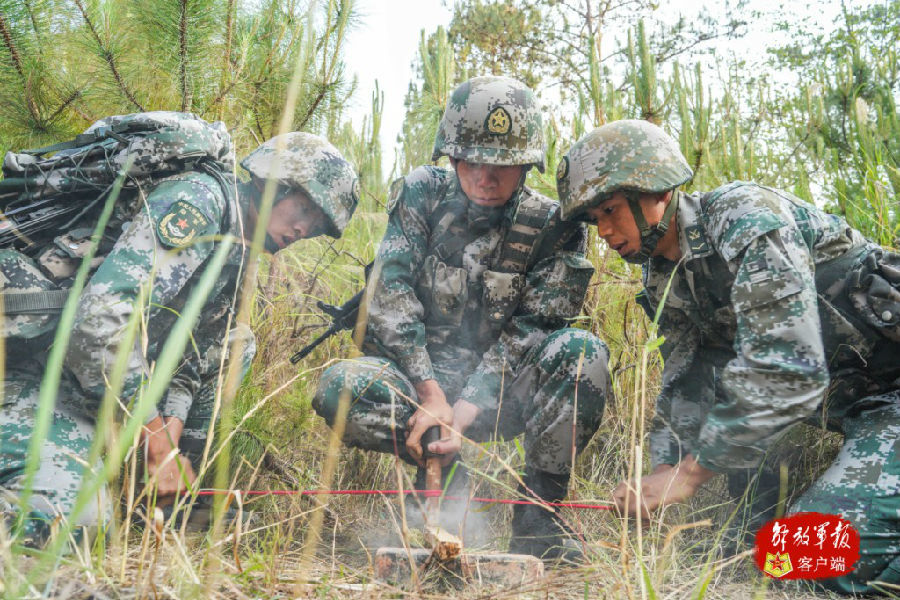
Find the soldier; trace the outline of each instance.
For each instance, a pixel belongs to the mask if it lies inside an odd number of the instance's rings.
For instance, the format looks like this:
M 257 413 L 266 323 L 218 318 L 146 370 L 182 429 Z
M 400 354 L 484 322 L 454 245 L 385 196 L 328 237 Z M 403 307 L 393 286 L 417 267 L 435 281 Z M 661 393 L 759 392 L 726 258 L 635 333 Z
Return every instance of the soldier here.
M 125 403 L 138 392 L 186 301 L 192 295 L 221 236 L 229 234 L 238 239 L 207 298 L 185 354 L 161 402 L 145 423 L 141 438 L 146 469 L 158 498 L 169 499 L 186 489 L 195 479 L 195 467 L 209 435 L 222 355 L 238 337 L 243 343 L 243 353 L 238 357 L 245 372 L 255 350 L 253 334 L 245 324 L 228 329 L 235 311 L 249 241 L 253 235 L 265 181 L 272 178 L 279 184 L 266 230 L 266 249 L 276 251 L 299 239 L 321 235 L 340 236 L 358 202 L 354 170 L 326 140 L 311 134 L 291 133 L 268 140 L 240 163 L 250 175 L 248 182 L 235 182 L 230 169 L 220 178 L 200 168 L 164 178 L 147 191 L 135 214 L 125 214 L 120 224 L 110 226 L 101 248 L 105 255 L 81 294 L 51 426 L 43 448 L 24 529 L 25 540 L 38 545 L 47 537 L 51 522 L 70 513 L 83 480 L 97 413 L 113 372 L 129 320 L 135 310 L 141 287 L 150 286 L 150 301 L 143 306 L 144 338 L 128 356 L 121 396 Z M 0 414 L 0 507 L 9 522 L 22 489 L 29 440 L 33 428 L 46 352 L 8 356 L 4 401 Z M 2 250 L 1 268 L 7 281 L 18 274 L 42 283 L 49 280 L 33 261 L 13 250 Z M 110 515 L 110 505 L 105 492 L 72 525 L 87 527 L 103 525 Z M 180 121 L 179 113 L 152 113 L 153 118 Z M 125 197 L 117 202 L 117 210 L 130 204 Z M 236 187 L 238 194 L 228 192 L 227 186 Z
M 441 455 L 446 472 L 460 449 L 463 436 L 482 441 L 497 431 L 508 438 L 525 431 L 526 485 L 543 500 L 558 501 L 566 495 L 574 453 L 583 449 L 599 426 L 610 385 L 607 369 L 608 351 L 602 341 L 582 329 L 566 328 L 567 321 L 579 315 L 593 270 L 584 255 L 587 234 L 582 225 L 560 223 L 557 203 L 523 185 L 529 168 L 545 169 L 541 116 L 532 91 L 517 80 L 503 77 L 476 77 L 453 90 L 435 140 L 433 161 L 446 154 L 454 168 L 420 167 L 393 185 L 388 224 L 373 270 L 364 358 L 340 362 L 324 371 L 312 406 L 333 426 L 342 392 L 349 391 L 350 405 L 343 441 L 350 446 L 400 455 L 405 460 L 422 465 L 422 434 L 433 426 L 441 426 L 441 441 L 431 443 L 428 450 Z M 515 507 L 510 551 L 548 557 L 559 557 L 564 539 L 554 514 L 535 504 Z
M 627 261 L 642 264 L 646 311 L 652 316 L 659 311 L 665 366 L 650 443 L 654 471 L 641 479 L 641 511 L 645 517 L 664 505 L 685 501 L 713 475 L 757 468 L 773 444 L 791 425 L 804 421 L 844 433 L 842 451 L 823 475 L 794 503 L 792 510 L 842 514 L 859 530 L 862 541 L 861 558 L 854 572 L 822 583 L 841 593 L 874 591 L 878 583 L 900 583 L 900 324 L 900 257 L 873 244 L 839 218 L 785 192 L 750 183 L 734 182 L 707 193 L 684 194 L 677 189 L 693 176 L 675 141 L 649 122 L 624 120 L 595 129 L 573 145 L 560 166 L 558 185 L 564 218 L 595 223 L 600 236 Z M 633 482 L 620 484 L 613 494 L 620 509 L 635 514 L 637 501 Z M 671 278 L 671 288 L 663 305 L 662 298 Z

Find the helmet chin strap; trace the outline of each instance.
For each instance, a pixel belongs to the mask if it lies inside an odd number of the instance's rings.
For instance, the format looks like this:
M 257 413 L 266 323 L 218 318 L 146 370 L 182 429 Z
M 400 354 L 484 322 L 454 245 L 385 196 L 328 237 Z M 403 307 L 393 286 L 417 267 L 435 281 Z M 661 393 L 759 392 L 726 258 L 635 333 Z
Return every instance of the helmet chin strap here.
M 640 232 L 641 246 L 639 251 L 623 258 L 628 262 L 634 264 L 642 264 L 649 260 L 660 240 L 668 231 L 671 220 L 677 209 L 680 193 L 676 190 L 672 190 L 672 196 L 658 224 L 652 226 L 648 224 L 643 214 L 639 201 L 642 193 L 634 190 L 627 190 L 625 195 L 636 224 Z

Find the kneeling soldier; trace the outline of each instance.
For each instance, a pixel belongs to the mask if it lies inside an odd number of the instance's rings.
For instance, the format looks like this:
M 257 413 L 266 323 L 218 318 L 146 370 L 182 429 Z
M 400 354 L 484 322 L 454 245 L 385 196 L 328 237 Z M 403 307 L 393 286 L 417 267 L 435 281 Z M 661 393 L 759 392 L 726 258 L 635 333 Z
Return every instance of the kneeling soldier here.
M 598 428 L 610 389 L 607 349 L 601 340 L 586 331 L 565 326 L 580 313 L 593 269 L 585 258 L 586 232 L 582 225 L 560 222 L 558 204 L 523 185 L 529 167 L 545 168 L 541 117 L 532 91 L 516 79 L 478 76 L 454 89 L 439 127 L 432 158 L 449 155 L 453 170 L 425 166 L 417 169 L 393 185 L 388 226 L 375 262 L 364 358 L 340 362 L 323 373 L 313 406 L 333 425 L 342 391 L 348 390 L 351 402 L 344 438 L 347 445 L 399 455 L 406 460 L 422 463 L 421 435 L 434 425 L 442 426 L 442 441 L 430 443 L 429 450 L 442 455 L 447 466 L 461 449 L 461 434 L 475 440 L 487 440 L 496 428 L 506 438 L 525 433 L 526 485 L 545 501 L 559 501 L 566 495 L 574 450 L 581 451 Z M 549 557 L 560 556 L 565 536 L 554 514 L 535 504 L 515 507 L 510 551 Z
M 861 535 L 861 557 L 853 573 L 821 583 L 843 593 L 873 591 L 877 583 L 900 584 L 900 300 L 900 257 L 870 242 L 839 218 L 785 192 L 752 183 L 733 182 L 706 193 L 685 194 L 676 189 L 693 176 L 674 139 L 649 122 L 624 120 L 599 127 L 576 142 L 566 155 L 557 180 L 564 218 L 596 223 L 598 234 L 627 261 L 643 264 L 644 307 L 651 316 L 662 310 L 659 323 L 665 367 L 650 442 L 654 471 L 641 479 L 641 511 L 645 516 L 665 505 L 684 501 L 716 473 L 737 473 L 758 467 L 775 441 L 792 425 L 802 421 L 844 433 L 843 449 L 827 470 L 794 504 L 791 510 L 838 513 L 853 523 Z M 637 510 L 634 483 L 622 483 L 614 493 L 619 509 Z M 660 302 L 670 284 L 665 306 Z

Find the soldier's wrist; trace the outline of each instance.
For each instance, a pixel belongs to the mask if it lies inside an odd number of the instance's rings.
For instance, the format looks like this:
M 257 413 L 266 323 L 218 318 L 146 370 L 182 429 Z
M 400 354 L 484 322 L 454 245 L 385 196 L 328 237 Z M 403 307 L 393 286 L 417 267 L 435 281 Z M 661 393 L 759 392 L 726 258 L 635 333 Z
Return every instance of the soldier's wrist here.
M 459 399 L 453 404 L 454 424 L 455 428 L 462 432 L 472 425 L 477 419 L 481 412 L 481 408 L 463 399 Z
M 688 478 L 695 487 L 698 487 L 716 475 L 717 472 L 702 465 L 698 461 L 693 455 L 689 455 L 677 466 L 683 475 Z

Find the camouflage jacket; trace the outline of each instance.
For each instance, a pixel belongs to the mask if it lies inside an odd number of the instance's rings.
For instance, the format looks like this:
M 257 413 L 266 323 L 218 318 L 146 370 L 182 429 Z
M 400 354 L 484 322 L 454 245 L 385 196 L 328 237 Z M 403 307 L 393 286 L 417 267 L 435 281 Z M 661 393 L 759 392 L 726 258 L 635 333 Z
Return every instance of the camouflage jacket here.
M 90 278 L 79 300 L 78 311 L 65 364 L 82 386 L 88 405 L 85 414 L 94 415 L 104 395 L 113 365 L 119 350 L 122 333 L 135 310 L 140 287 L 150 285 L 150 297 L 144 304 L 141 331 L 128 359 L 122 397 L 126 399 L 133 396 L 149 373 L 168 335 L 204 270 L 204 264 L 215 248 L 214 236 L 231 233 L 240 239 L 238 206 L 227 206 L 226 196 L 216 179 L 204 173 L 192 171 L 163 179 L 147 194 L 103 261 Z M 219 369 L 220 347 L 227 338 L 229 315 L 234 309 L 244 256 L 244 247 L 238 241 L 208 298 L 193 333 L 192 340 L 163 400 L 148 420 L 160 415 L 177 417 L 184 421 L 203 380 Z
M 771 444 L 789 426 L 802 420 L 840 430 L 841 417 L 858 406 L 860 398 L 888 389 L 900 373 L 896 360 L 898 344 L 881 339 L 853 313 L 846 284 L 847 275 L 875 248 L 841 219 L 780 191 L 738 181 L 706 194 L 681 195 L 677 213 L 678 239 L 683 258 L 679 264 L 655 256 L 644 266 L 644 284 L 651 316 L 671 278 L 671 288 L 659 321 L 665 367 L 651 439 L 653 464 L 674 464 L 690 452 L 704 466 L 716 471 L 755 467 Z
M 379 249 L 373 273 L 374 291 L 368 310 L 368 332 L 364 349 L 394 360 L 414 383 L 436 377 L 451 404 L 460 397 L 487 410 L 497 406 L 504 373 L 515 373 L 527 351 L 580 312 L 593 269 L 584 256 L 586 233 L 583 225 L 560 222 L 555 202 L 537 195 L 527 187 L 503 207 L 487 210 L 470 203 L 460 188 L 454 172 L 432 167 L 421 167 L 411 172 L 395 190 L 387 229 Z M 527 195 L 552 204 L 549 220 L 540 235 L 526 273 L 517 275 L 497 270 L 497 257 L 516 211 Z M 437 221 L 455 210 L 462 250 L 441 261 L 434 237 Z

